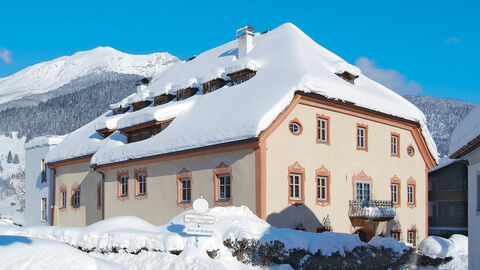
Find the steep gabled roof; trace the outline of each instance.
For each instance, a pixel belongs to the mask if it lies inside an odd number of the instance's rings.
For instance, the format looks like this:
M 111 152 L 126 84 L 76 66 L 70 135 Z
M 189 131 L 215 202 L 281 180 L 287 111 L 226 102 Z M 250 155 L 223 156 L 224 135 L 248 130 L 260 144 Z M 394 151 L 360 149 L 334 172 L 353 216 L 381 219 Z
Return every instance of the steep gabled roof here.
M 143 93 L 135 94 L 112 107 L 128 104 L 132 100 L 148 98 L 165 93 L 173 93 L 179 89 L 198 86 L 202 83 L 219 77 L 226 78 L 226 74 L 248 68 L 256 71 L 256 75 L 242 84 L 224 87 L 211 93 L 203 95 L 199 93 L 191 98 L 133 112 L 127 112 L 118 120 L 118 124 L 122 123 L 152 120 L 163 117 L 164 113 L 175 119 L 165 130 L 149 139 L 143 141 L 127 144 L 125 138 L 117 132 L 102 141 L 97 139 L 95 128 L 113 116 L 109 112 L 69 135 L 62 144 L 48 154 L 47 161 L 52 162 L 68 158 L 89 151 L 94 154 L 91 163 L 100 165 L 224 143 L 254 138 L 267 128 L 288 105 L 293 98 L 296 90 L 315 93 L 332 99 L 350 102 L 358 106 L 419 123 L 425 140 L 433 157 L 437 158 L 436 146 L 428 131 L 423 113 L 412 104 L 394 92 L 362 75 L 359 69 L 351 65 L 316 43 L 293 24 L 287 23 L 262 35 L 254 35 L 254 48 L 242 59 L 237 58 L 237 39 L 201 54 L 191 61 L 177 63 L 171 66 L 158 77 L 154 79 Z M 350 84 L 336 75 L 345 71 L 359 77 L 355 80 L 355 84 Z M 91 144 L 84 150 L 78 150 L 85 144 Z M 75 151 L 69 143 L 75 143 Z

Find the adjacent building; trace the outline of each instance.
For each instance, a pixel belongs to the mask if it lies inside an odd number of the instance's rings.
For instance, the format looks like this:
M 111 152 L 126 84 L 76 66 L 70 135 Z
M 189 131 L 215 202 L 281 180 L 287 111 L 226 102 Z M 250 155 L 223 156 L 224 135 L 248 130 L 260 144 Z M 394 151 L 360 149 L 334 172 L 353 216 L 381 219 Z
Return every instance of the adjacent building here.
M 468 228 L 468 217 L 467 213 L 468 205 L 467 193 L 468 193 L 467 161 L 455 159 L 443 158 L 440 161 L 438 166 L 429 171 L 429 191 L 428 195 L 429 207 L 429 234 L 446 238 L 450 238 L 451 234 L 462 234 L 467 236 Z
M 423 113 L 399 95 L 364 76 L 359 69 L 317 44 L 294 25 L 287 23 L 273 30 L 259 34 L 250 26 L 237 30 L 237 39 L 203 53 L 191 60 L 172 65 L 153 81 L 144 80 L 137 82 L 137 92 L 110 106 L 112 110 L 67 136 L 64 141 L 47 155 L 48 165 L 55 170 L 54 198 L 53 205 L 60 210 L 53 215 L 52 224 L 83 226 L 102 219 L 122 215 L 135 215 L 154 224 L 162 224 L 191 206 L 194 199 L 203 196 L 213 206 L 247 206 L 261 218 L 275 226 L 317 232 L 329 231 L 358 233 L 361 239 L 368 240 L 375 235 L 389 236 L 415 244 L 428 235 L 428 170 L 436 166 L 436 147 L 427 129 Z
M 52 201 L 53 183 L 53 172 L 45 164 L 45 155 L 63 140 L 63 136 L 52 136 L 48 137 L 38 137 L 34 138 L 25 144 L 25 217 L 25 221 L 27 226 L 49 225 L 50 223 Z
M 450 158 L 457 159 L 465 159 L 468 163 L 468 235 L 469 241 L 468 243 L 469 255 L 476 254 L 480 247 L 480 105 L 476 105 L 468 115 L 457 126 L 451 136 L 449 151 L 450 151 Z M 477 256 L 468 256 L 469 264 L 469 269 L 480 269 L 480 258 Z

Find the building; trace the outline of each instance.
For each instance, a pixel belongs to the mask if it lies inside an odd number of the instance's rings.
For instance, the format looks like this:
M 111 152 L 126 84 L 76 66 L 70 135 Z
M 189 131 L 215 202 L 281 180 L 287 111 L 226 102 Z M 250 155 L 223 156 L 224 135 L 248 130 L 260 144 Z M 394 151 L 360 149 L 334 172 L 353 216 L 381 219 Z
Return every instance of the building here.
M 451 159 L 465 159 L 468 163 L 468 237 L 469 239 L 468 244 L 469 254 L 475 254 L 480 248 L 480 119 L 480 105 L 476 105 L 472 110 L 458 125 L 452 134 L 449 149 Z M 469 269 L 480 269 L 480 258 L 477 256 L 468 256 L 469 264 Z
M 294 25 L 288 23 L 260 35 L 250 26 L 237 30 L 237 39 L 201 54 L 191 60 L 172 65 L 143 89 L 139 86 L 136 93 L 111 106 L 111 111 L 69 135 L 59 146 L 47 155 L 49 166 L 56 169 L 55 204 L 61 210 L 54 218 L 54 225 L 87 225 L 94 221 L 120 215 L 135 215 L 154 224 L 163 224 L 173 216 L 190 207 L 193 200 L 201 195 L 213 206 L 246 205 L 261 218 L 276 226 L 317 232 L 326 231 L 358 233 L 365 241 L 375 235 L 392 236 L 414 244 L 428 235 L 427 171 L 436 165 L 436 147 L 425 125 L 425 118 L 420 110 L 397 94 L 362 75 L 360 70 L 317 44 Z
M 468 190 L 467 173 L 467 162 L 463 160 L 444 158 L 440 160 L 438 166 L 429 171 L 429 191 L 428 195 L 429 207 L 429 234 L 446 238 L 448 238 L 453 234 L 462 234 L 467 236 L 468 228 L 468 218 L 467 211 L 468 205 L 467 194 Z
M 38 137 L 34 138 L 25 144 L 25 221 L 27 226 L 50 225 L 50 216 L 52 201 L 51 202 L 53 183 L 53 173 L 45 164 L 44 160 L 46 154 L 62 141 L 63 136 L 51 136 L 47 137 Z

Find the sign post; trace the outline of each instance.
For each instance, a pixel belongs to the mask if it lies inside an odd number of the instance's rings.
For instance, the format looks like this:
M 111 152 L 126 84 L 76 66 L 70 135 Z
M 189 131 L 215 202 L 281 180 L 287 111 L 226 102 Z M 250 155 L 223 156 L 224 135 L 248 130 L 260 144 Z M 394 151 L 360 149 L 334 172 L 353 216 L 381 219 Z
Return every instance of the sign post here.
M 184 223 L 197 224 L 193 226 L 186 226 L 184 232 L 187 234 L 195 235 L 195 244 L 198 248 L 198 239 L 199 235 L 206 236 L 210 236 L 213 234 L 213 230 L 209 226 L 215 224 L 215 217 L 211 215 L 203 215 L 208 209 L 208 203 L 201 195 L 200 198 L 195 200 L 193 203 L 193 208 L 196 214 L 184 214 Z M 202 227 L 200 225 L 208 225 Z

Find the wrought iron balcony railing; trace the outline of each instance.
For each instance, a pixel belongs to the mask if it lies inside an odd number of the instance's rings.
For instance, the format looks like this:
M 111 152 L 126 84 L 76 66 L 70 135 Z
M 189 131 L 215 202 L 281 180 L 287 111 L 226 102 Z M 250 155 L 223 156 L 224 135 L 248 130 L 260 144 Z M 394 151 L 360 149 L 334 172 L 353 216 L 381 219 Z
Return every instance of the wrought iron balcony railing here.
M 349 210 L 348 214 L 350 219 L 367 219 L 377 221 L 387 221 L 394 218 L 396 214 L 395 208 L 393 206 L 392 202 L 387 200 L 377 200 L 365 201 L 349 200 Z

